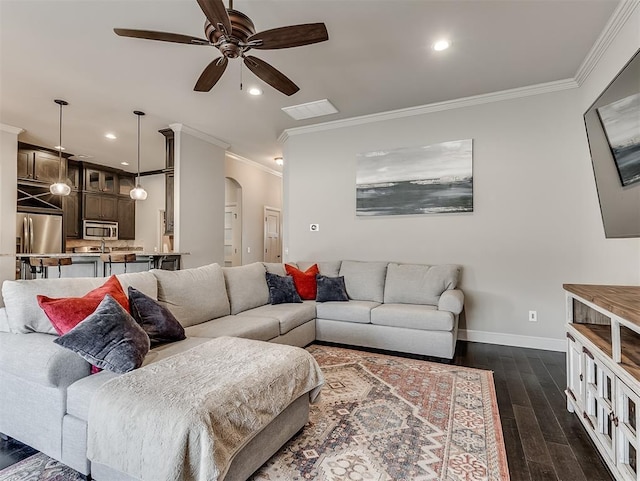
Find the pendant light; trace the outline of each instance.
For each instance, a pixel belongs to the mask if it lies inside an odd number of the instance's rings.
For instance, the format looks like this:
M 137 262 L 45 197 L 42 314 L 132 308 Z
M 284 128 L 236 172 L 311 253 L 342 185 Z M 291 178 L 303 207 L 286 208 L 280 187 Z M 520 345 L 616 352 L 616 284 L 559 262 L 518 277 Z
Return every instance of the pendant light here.
M 136 186 L 130 192 L 130 197 L 135 200 L 145 200 L 148 194 L 142 187 L 140 184 L 140 117 L 146 114 L 141 111 L 136 111 L 132 112 L 138 117 L 137 136 L 137 171 Z
M 62 149 L 62 114 L 63 106 L 68 105 L 68 101 L 57 99 L 53 101 L 60 106 L 59 125 L 59 142 L 58 146 L 59 158 L 59 173 L 58 182 L 54 183 L 50 185 L 50 192 L 55 195 L 66 196 L 70 194 L 71 190 L 70 186 L 67 183 L 63 182 L 62 175 L 63 170 Z

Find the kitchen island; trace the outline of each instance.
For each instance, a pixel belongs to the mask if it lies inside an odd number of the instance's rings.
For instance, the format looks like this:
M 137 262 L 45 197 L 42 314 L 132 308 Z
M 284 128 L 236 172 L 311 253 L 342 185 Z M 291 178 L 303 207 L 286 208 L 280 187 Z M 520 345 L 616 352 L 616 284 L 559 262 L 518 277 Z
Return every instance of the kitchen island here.
M 100 258 L 102 254 L 122 255 L 127 254 L 135 254 L 135 261 L 127 262 L 126 267 L 127 272 L 140 272 L 152 269 L 179 270 L 181 265 L 181 256 L 190 254 L 186 252 L 149 252 L 138 250 L 105 250 L 105 252 L 75 252 L 40 254 L 15 254 L 19 264 L 19 279 L 30 279 L 43 277 L 39 267 L 35 267 L 30 264 L 31 258 L 46 258 L 57 259 L 70 257 L 73 262 L 69 265 L 61 265 L 58 273 L 58 267 L 45 268 L 45 275 L 50 278 L 61 277 L 99 277 L 124 273 L 125 267 L 124 263 L 114 261 L 111 266 Z

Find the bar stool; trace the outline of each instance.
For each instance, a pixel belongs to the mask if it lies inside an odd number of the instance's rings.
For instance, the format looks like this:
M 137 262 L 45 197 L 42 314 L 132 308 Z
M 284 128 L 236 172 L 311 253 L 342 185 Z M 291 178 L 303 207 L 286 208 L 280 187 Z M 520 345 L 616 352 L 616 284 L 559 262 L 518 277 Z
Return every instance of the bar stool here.
M 61 276 L 61 266 L 66 265 L 72 265 L 72 257 L 31 257 L 29 260 L 33 272 L 41 275 L 41 278 L 48 278 L 48 268 L 58 266 L 58 278 L 62 277 Z
M 107 268 L 108 266 L 109 275 L 110 277 L 112 270 L 112 263 L 120 263 L 124 264 L 124 273 L 128 272 L 127 271 L 127 263 L 135 262 L 137 258 L 136 254 L 132 253 L 104 253 L 99 256 L 103 263 L 103 276 L 107 278 Z

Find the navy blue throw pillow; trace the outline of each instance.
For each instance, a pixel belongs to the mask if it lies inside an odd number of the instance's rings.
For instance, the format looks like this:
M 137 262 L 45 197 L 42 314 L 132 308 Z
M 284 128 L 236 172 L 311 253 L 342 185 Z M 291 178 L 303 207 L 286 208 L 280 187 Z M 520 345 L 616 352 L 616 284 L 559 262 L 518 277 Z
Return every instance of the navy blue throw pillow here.
M 346 289 L 344 280 L 344 276 L 334 277 L 329 277 L 318 274 L 317 276 L 316 274 L 317 286 L 316 302 L 341 301 L 348 301 L 349 299 Z
M 281 276 L 267 272 L 266 275 L 266 279 L 269 290 L 269 300 L 271 304 L 292 303 L 301 303 L 302 301 L 295 287 L 292 276 Z
M 167 308 L 148 296 L 133 287 L 128 287 L 128 293 L 131 315 L 148 335 L 152 345 L 178 341 L 186 339 L 184 328 L 175 317 Z
M 67 333 L 55 339 L 54 342 L 73 351 L 96 367 L 118 373 L 128 372 L 141 366 L 150 348 L 150 340 L 146 333 L 120 304 L 107 294 L 94 312 L 79 323 Z

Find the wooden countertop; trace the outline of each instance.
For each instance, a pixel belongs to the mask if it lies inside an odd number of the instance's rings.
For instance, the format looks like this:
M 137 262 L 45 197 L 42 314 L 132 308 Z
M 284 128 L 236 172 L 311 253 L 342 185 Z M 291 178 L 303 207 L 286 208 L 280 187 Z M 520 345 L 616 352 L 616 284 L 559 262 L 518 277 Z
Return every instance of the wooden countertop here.
M 567 284 L 563 284 L 563 288 L 569 292 L 604 309 L 609 312 L 636 324 L 640 326 L 640 286 L 623 286 L 601 285 Z

